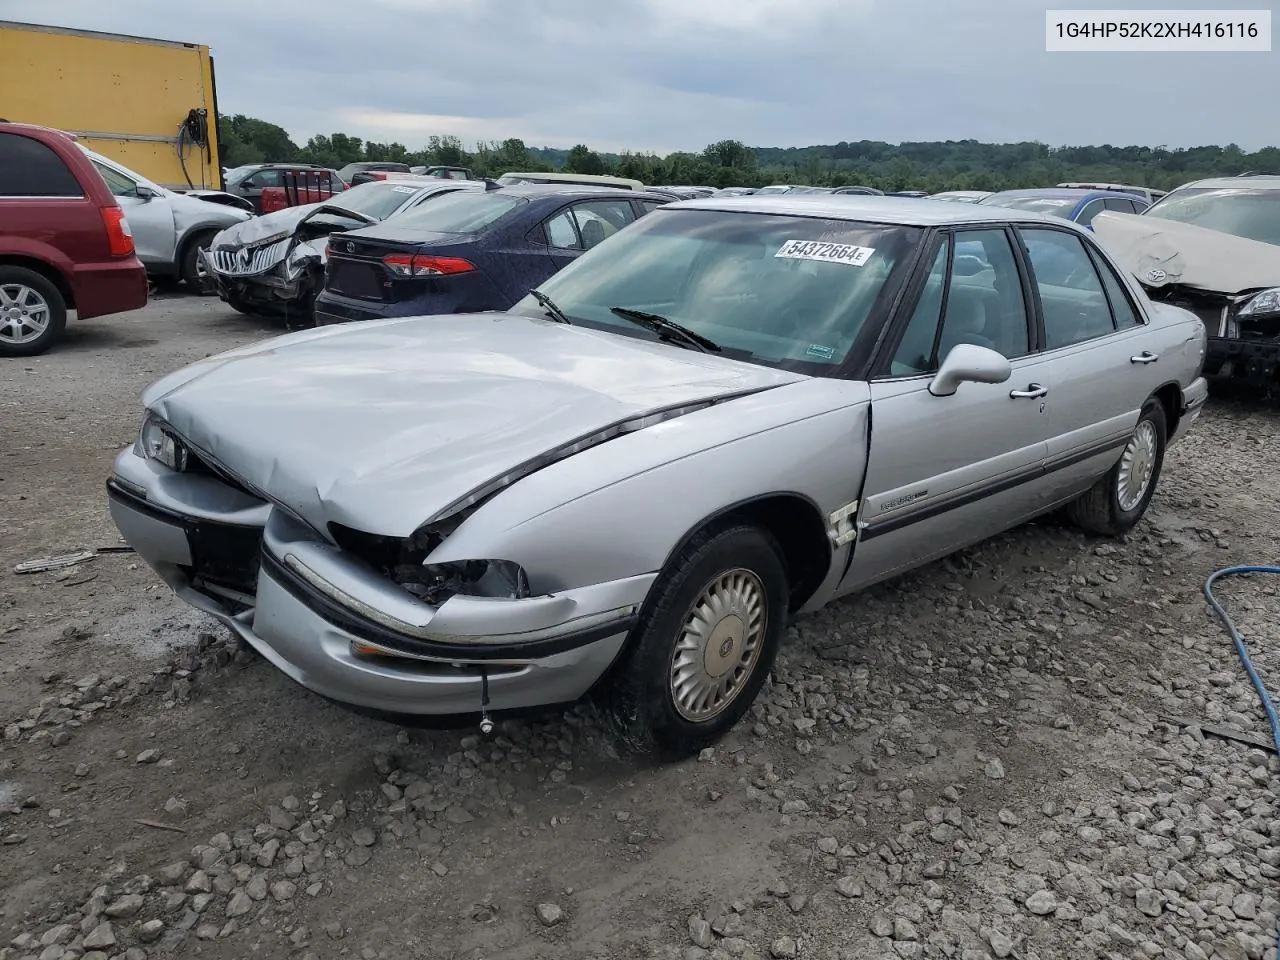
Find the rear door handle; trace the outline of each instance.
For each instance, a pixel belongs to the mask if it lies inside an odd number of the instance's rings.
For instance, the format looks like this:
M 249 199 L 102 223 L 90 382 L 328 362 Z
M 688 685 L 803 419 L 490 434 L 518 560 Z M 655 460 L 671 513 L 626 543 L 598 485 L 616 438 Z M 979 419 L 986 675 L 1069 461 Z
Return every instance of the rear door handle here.
M 1036 383 L 1032 383 L 1024 390 L 1012 390 L 1009 395 L 1012 398 L 1038 398 L 1046 396 L 1048 392 L 1048 388 Z
M 1148 364 L 1157 362 L 1159 356 L 1149 351 L 1143 351 L 1141 354 L 1131 357 L 1131 363 L 1138 364 Z

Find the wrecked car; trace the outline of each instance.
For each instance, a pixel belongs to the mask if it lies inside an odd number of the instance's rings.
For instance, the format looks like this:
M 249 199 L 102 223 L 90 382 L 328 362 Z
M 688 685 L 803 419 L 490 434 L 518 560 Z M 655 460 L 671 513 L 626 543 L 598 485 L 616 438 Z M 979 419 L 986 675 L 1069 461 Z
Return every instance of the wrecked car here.
M 1139 217 L 1106 213 L 1093 221 L 1098 236 L 1120 262 L 1138 278 L 1152 300 L 1185 308 L 1203 320 L 1208 336 L 1205 374 L 1211 381 L 1236 383 L 1251 389 L 1271 391 L 1280 386 L 1280 177 L 1248 175 L 1196 181 L 1170 192 Z
M 329 698 L 390 714 L 477 714 L 487 730 L 494 712 L 570 702 L 594 690 L 632 736 L 682 756 L 707 746 L 743 716 L 765 681 L 791 618 L 1059 507 L 1093 534 L 1122 535 L 1141 519 L 1157 487 L 1166 446 L 1186 433 L 1204 404 L 1203 326 L 1186 311 L 1149 301 L 1082 228 L 1060 219 L 974 205 L 815 195 L 702 199 L 661 207 L 584 253 L 505 312 L 392 319 L 299 332 L 208 358 L 169 375 L 146 390 L 139 437 L 117 457 L 108 485 L 111 515 L 124 537 L 178 595 L 217 618 L 292 679 Z M 1066 287 L 1035 279 L 1034 265 L 1049 248 L 1076 259 L 1076 275 Z
M 458 181 L 405 176 L 396 180 L 363 184 L 322 202 L 295 206 L 257 217 L 216 234 L 203 256 L 207 275 L 212 278 L 219 297 L 241 313 L 283 317 L 288 322 L 311 323 L 314 299 L 323 286 L 326 255 L 325 241 L 330 234 L 366 226 L 415 208 L 430 199 L 459 190 L 482 190 L 485 184 L 478 181 Z

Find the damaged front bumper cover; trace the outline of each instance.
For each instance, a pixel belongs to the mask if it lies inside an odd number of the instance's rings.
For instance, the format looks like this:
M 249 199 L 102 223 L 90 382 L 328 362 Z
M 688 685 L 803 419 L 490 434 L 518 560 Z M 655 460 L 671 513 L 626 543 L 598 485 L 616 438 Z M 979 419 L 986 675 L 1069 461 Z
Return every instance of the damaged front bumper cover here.
M 108 487 L 111 516 L 127 540 L 182 599 L 216 617 L 296 682 L 323 696 L 357 706 L 391 713 L 444 715 L 483 712 L 509 710 L 571 702 L 586 693 L 617 658 L 654 578 L 653 574 L 520 600 L 457 595 L 432 608 L 318 535 L 283 511 L 210 477 L 175 473 L 126 449 L 118 456 Z
M 1209 337 L 1207 347 L 1204 374 L 1207 378 L 1216 382 L 1237 383 L 1256 388 L 1272 388 L 1280 386 L 1280 338 L 1254 339 Z
M 323 261 L 320 255 L 297 245 L 282 258 L 271 260 L 261 258 L 242 269 L 228 270 L 228 251 L 200 251 L 207 276 L 211 279 L 219 297 L 225 301 L 277 310 L 298 306 L 310 309 L 310 305 L 323 285 Z

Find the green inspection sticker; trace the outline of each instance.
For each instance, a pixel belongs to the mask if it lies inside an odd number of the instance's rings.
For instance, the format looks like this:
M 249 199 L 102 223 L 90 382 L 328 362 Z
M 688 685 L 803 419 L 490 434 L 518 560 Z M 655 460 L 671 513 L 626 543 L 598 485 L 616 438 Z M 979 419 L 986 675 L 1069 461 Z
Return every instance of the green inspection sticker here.
M 828 360 L 834 358 L 834 348 L 816 344 L 810 344 L 806 351 L 808 355 Z

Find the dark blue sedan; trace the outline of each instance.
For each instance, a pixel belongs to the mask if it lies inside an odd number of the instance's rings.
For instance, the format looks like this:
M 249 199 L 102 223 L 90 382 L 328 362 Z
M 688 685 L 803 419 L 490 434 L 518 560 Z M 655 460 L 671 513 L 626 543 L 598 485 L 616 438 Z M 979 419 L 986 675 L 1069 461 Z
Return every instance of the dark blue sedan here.
M 383 223 L 330 236 L 324 289 L 315 302 L 316 323 L 321 325 L 383 318 L 507 309 L 531 290 L 588 249 L 673 198 L 644 192 L 609 188 L 529 184 L 443 197 Z
M 1149 205 L 1143 196 L 1115 190 L 1099 190 L 1055 187 L 1051 188 L 1008 190 L 994 193 L 978 201 L 982 204 L 1040 213 L 1073 221 L 1091 230 L 1093 217 L 1105 210 L 1132 214 L 1143 212 Z

